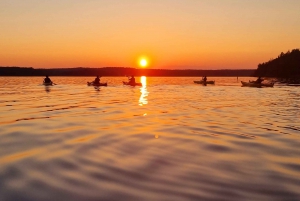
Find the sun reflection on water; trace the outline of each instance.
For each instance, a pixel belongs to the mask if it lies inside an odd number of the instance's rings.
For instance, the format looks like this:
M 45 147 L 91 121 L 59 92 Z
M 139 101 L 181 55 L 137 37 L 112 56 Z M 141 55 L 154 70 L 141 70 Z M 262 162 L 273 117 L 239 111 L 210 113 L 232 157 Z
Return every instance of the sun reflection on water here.
M 142 106 L 148 104 L 147 95 L 148 97 L 149 92 L 147 90 L 147 81 L 146 76 L 141 76 L 140 82 L 142 83 L 142 87 L 140 89 L 141 95 L 139 99 L 139 105 Z

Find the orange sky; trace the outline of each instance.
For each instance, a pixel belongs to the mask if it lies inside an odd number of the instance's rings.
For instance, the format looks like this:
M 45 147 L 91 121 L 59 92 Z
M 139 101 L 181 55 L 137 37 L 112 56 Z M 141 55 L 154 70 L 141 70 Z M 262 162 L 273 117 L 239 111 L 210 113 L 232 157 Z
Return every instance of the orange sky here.
M 149 68 L 193 68 L 197 69 L 256 68 L 258 63 L 274 58 L 283 52 L 300 47 L 300 0 L 200 0 L 154 0 L 150 1 L 130 0 L 53 0 L 49 1 L 31 0 L 11 0 L 9 1 L 0 1 L 0 66 L 31 66 L 37 68 L 76 67 L 80 66 L 91 67 L 121 66 L 138 67 L 138 60 L 142 55 L 149 59 Z

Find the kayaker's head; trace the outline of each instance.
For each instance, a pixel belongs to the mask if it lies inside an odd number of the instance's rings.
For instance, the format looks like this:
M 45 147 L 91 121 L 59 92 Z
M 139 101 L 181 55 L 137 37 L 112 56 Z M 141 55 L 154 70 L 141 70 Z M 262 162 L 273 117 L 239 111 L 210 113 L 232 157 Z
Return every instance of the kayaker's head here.
M 99 75 L 97 75 L 97 78 L 99 78 Z
M 46 75 L 46 78 L 48 78 L 48 75 Z

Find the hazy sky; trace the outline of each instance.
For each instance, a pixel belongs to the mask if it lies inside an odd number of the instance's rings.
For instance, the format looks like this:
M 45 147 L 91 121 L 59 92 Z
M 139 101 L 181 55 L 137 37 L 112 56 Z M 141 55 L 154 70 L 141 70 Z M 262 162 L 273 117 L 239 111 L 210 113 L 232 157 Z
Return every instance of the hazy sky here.
M 0 0 L 0 66 L 31 66 L 36 68 L 53 67 L 76 67 L 80 66 L 91 67 L 119 66 L 138 67 L 138 59 L 143 56 L 149 59 L 149 68 L 186 68 L 209 69 L 240 68 L 257 68 L 257 64 L 276 57 L 282 52 L 300 47 L 300 0 Z

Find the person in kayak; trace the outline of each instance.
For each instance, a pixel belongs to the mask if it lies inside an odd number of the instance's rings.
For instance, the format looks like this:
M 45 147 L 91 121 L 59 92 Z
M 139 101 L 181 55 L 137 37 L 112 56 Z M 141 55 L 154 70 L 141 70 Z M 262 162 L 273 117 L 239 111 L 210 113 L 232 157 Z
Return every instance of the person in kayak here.
M 95 84 L 100 84 L 100 76 L 98 74 L 97 76 L 93 82 Z
M 258 78 L 255 82 L 255 83 L 259 84 L 263 83 L 261 82 L 265 80 L 260 78 L 262 77 L 258 77 Z
M 206 82 L 207 81 L 207 77 L 205 75 L 203 78 L 202 76 L 202 81 Z
M 133 75 L 131 75 L 131 77 L 129 79 L 129 83 L 130 85 L 134 85 L 135 83 L 135 79 Z
M 45 79 L 44 77 L 44 83 L 48 84 L 52 83 L 51 79 L 47 76 L 49 75 L 46 75 Z

